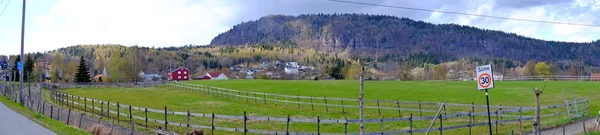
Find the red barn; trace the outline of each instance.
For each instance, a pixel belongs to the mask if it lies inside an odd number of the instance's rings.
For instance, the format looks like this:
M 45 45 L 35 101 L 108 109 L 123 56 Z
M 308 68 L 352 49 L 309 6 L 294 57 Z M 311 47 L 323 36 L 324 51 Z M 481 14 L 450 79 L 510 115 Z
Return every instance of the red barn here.
M 190 74 L 189 69 L 181 67 L 180 68 L 173 70 L 172 71 L 168 73 L 169 77 L 168 80 L 175 81 L 190 80 L 189 75 Z
M 591 77 L 592 81 L 600 81 L 600 73 L 591 73 Z

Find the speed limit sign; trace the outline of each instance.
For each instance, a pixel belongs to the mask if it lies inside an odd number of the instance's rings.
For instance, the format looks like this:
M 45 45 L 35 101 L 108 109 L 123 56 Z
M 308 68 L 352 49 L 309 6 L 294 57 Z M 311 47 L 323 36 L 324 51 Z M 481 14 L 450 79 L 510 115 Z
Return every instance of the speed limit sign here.
M 478 90 L 489 89 L 493 88 L 494 86 L 493 74 L 491 65 L 486 65 L 482 66 L 476 67 L 477 80 Z

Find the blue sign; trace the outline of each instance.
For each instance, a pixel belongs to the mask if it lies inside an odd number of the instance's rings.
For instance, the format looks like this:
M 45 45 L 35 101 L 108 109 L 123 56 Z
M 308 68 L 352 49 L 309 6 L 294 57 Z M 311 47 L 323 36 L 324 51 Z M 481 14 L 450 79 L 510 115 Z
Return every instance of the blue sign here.
M 21 62 L 18 62 L 17 64 L 17 68 L 18 70 L 22 70 L 23 68 L 23 66 Z
M 0 69 L 3 70 L 7 68 L 8 67 L 8 63 L 7 62 L 3 60 L 4 61 L 0 61 Z

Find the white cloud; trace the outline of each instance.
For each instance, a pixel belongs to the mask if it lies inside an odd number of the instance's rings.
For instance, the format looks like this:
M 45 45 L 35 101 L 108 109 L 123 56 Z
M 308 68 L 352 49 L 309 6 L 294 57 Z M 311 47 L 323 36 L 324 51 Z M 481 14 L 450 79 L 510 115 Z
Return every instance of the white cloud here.
M 28 45 L 35 46 L 35 51 L 39 51 L 55 49 L 61 47 L 78 44 L 94 44 L 113 43 L 129 45 L 136 44 L 147 46 L 176 46 L 186 44 L 207 44 L 215 36 L 231 27 L 229 24 L 222 23 L 235 16 L 236 10 L 235 5 L 219 0 L 205 0 L 198 2 L 194 2 L 187 0 L 106 0 L 101 1 L 95 0 L 59 0 L 58 3 L 50 8 L 50 12 L 46 15 L 37 17 L 34 22 L 42 28 L 31 32 Z
M 136 44 L 146 46 L 177 46 L 185 44 L 208 44 L 210 40 L 220 33 L 243 21 L 256 20 L 263 16 L 270 14 L 277 14 L 296 15 L 310 13 L 356 13 L 385 14 L 437 23 L 454 23 L 488 29 L 504 31 L 530 37 L 548 40 L 585 42 L 600 39 L 600 28 L 580 26 L 547 24 L 459 15 L 427 12 L 341 3 L 319 0 L 259 0 L 253 1 L 237 0 L 104 0 L 58 0 L 56 4 L 51 7 L 48 13 L 36 17 L 27 25 L 38 25 L 27 29 L 26 42 L 26 52 L 45 51 L 77 44 L 93 44 L 114 43 L 128 45 Z M 354 0 L 363 2 L 430 9 L 515 18 L 588 24 L 600 24 L 600 19 L 596 18 L 600 12 L 600 0 L 572 0 L 568 1 L 558 0 L 535 3 L 520 3 L 516 1 L 490 0 L 464 0 L 450 1 L 428 0 L 415 1 L 377 0 L 370 1 L 364 0 Z M 0 36 L 11 41 L 0 41 L 12 45 L 7 48 L 18 48 L 18 38 L 18 29 L 0 29 Z

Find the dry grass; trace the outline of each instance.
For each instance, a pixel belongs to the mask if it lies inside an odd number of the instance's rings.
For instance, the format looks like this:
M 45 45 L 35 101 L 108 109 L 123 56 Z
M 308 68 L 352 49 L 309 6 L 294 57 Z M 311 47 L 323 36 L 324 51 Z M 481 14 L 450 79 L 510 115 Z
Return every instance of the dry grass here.
M 95 135 L 112 135 L 112 133 L 110 129 L 111 128 L 108 128 L 102 125 L 98 124 L 94 124 L 93 126 L 88 129 L 89 132 Z

